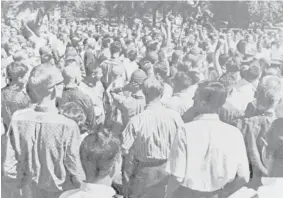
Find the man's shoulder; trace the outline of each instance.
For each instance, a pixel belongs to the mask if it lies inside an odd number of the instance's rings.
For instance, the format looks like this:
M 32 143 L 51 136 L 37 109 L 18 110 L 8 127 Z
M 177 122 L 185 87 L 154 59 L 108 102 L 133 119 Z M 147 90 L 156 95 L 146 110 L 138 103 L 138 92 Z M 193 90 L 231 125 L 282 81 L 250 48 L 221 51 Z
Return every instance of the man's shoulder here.
M 12 122 L 26 121 L 29 122 L 49 123 L 60 124 L 70 126 L 77 126 L 77 124 L 72 120 L 60 114 L 56 113 L 50 113 L 38 112 L 36 111 L 32 108 L 25 108 L 27 109 L 22 109 L 15 112 L 12 117 Z

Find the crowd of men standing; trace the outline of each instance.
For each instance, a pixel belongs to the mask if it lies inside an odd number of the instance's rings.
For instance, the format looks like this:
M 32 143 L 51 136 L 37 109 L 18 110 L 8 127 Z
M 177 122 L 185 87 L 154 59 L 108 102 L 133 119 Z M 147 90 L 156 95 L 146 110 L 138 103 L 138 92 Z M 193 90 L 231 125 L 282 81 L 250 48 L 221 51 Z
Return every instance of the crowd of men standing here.
M 121 196 L 133 198 L 141 197 L 156 198 L 160 197 L 203 198 L 226 198 L 245 186 L 260 193 L 265 190 L 262 183 L 262 177 L 283 177 L 283 30 L 269 32 L 265 30 L 229 30 L 221 31 L 194 23 L 180 31 L 169 19 L 159 27 L 150 27 L 135 19 L 133 28 L 123 26 L 112 30 L 107 23 L 100 28 L 91 23 L 87 25 L 75 22 L 68 23 L 63 19 L 43 24 L 36 33 L 23 21 L 17 26 L 2 24 L 1 53 L 2 88 L 1 92 L 2 134 L 2 162 L 1 166 L 2 178 L 2 197 L 53 198 L 67 198 L 108 197 Z M 246 194 L 238 196 L 244 198 L 250 196 Z

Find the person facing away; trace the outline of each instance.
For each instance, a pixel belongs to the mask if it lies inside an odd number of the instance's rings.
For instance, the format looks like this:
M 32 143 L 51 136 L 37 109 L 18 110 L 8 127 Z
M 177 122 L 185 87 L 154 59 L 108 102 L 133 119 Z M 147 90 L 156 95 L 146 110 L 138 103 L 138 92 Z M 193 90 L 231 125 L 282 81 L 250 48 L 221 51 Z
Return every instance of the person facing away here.
M 189 72 L 187 73 L 180 71 L 175 76 L 173 80 L 174 88 L 174 92 L 172 97 L 162 103 L 166 106 L 166 107 L 177 111 L 182 117 L 193 105 L 193 98 L 196 90 L 198 86 L 197 84 L 198 80 L 197 73 L 195 72 Z
M 79 189 L 67 191 L 62 194 L 59 198 L 112 198 L 116 194 L 114 190 L 111 186 L 113 178 L 115 174 L 116 163 L 119 158 L 120 150 L 120 141 L 117 137 L 105 130 L 94 134 L 91 134 L 85 137 L 80 147 L 80 157 L 81 161 L 86 177 L 86 178 Z
M 66 67 L 63 72 L 64 81 L 65 87 L 63 91 L 62 99 L 60 101 L 60 105 L 62 105 L 68 102 L 74 102 L 80 105 L 83 109 L 85 113 L 87 126 L 90 128 L 95 126 L 95 118 L 93 106 L 93 103 L 90 97 L 83 92 L 79 89 L 79 85 L 81 82 L 81 73 L 80 68 L 75 65 L 76 64 L 71 64 Z
M 249 172 L 248 161 L 244 139 L 241 133 L 237 128 L 220 121 L 216 111 L 225 103 L 227 93 L 223 85 L 217 82 L 205 82 L 199 85 L 194 97 L 194 104 L 201 114 L 191 122 L 185 124 L 186 131 L 180 131 L 175 138 L 171 151 L 169 160 L 170 166 L 166 169 L 171 176 L 168 183 L 167 192 L 167 197 L 187 197 L 198 198 L 202 197 L 213 198 L 219 197 L 225 193 L 227 198 L 227 194 L 231 193 L 242 185 L 249 181 Z
M 9 127 L 10 121 L 13 114 L 17 110 L 25 108 L 29 106 L 31 102 L 30 99 L 25 90 L 25 87 L 27 79 L 28 67 L 22 63 L 17 63 L 15 62 L 8 65 L 7 70 L 7 76 L 9 80 L 9 81 L 8 85 L 1 90 L 2 91 L 1 96 L 1 109 L 3 121 L 3 123 L 6 129 Z
M 59 197 L 62 192 L 66 190 L 79 187 L 80 181 L 84 176 L 80 165 L 78 145 L 80 144 L 80 133 L 77 124 L 73 121 L 59 114 L 56 105 L 56 100 L 62 96 L 63 84 L 63 78 L 59 69 L 54 66 L 39 65 L 32 70 L 27 85 L 29 88 L 30 97 L 36 102 L 36 106 L 32 108 L 28 108 L 15 112 L 12 118 L 10 126 L 6 136 L 7 142 L 3 168 L 3 180 L 7 186 L 13 189 L 20 189 L 22 197 L 36 198 L 47 197 Z
M 245 116 L 235 120 L 232 124 L 239 128 L 244 136 L 245 137 L 251 171 L 251 177 L 252 179 L 250 183 L 251 187 L 256 188 L 261 184 L 260 178 L 265 175 L 267 175 L 266 171 L 258 166 L 261 162 L 263 156 L 261 152 L 263 148 L 266 143 L 265 138 L 267 136 L 271 126 L 274 120 L 276 119 L 275 110 L 282 97 L 281 90 L 282 92 L 282 84 L 281 79 L 275 76 L 264 76 L 260 81 L 256 93 L 256 110 L 254 114 L 247 117 Z M 253 147 L 255 140 L 256 142 L 256 147 Z M 260 153 L 260 155 L 255 157 L 256 153 Z
M 121 44 L 120 42 L 116 41 L 115 42 L 111 44 L 110 49 L 111 54 L 111 58 L 104 61 L 100 64 L 100 66 L 102 69 L 103 74 L 102 81 L 104 85 L 104 86 L 107 90 L 108 87 L 113 81 L 115 77 L 113 75 L 113 67 L 121 67 L 123 70 L 123 77 L 125 81 L 126 79 L 126 72 L 122 62 L 121 63 L 120 57 L 120 53 L 122 49 Z
M 144 71 L 143 71 L 139 69 L 132 73 L 131 79 L 129 83 L 125 86 L 121 88 L 110 90 L 110 93 L 113 98 L 114 102 L 115 104 L 116 102 L 116 107 L 120 110 L 122 114 L 123 128 L 124 129 L 130 119 L 131 118 L 136 115 L 142 112 L 143 111 L 146 104 L 145 99 L 145 97 L 142 91 L 141 87 L 144 81 L 146 80 L 147 76 Z M 129 96 L 125 96 L 124 94 L 120 94 L 118 93 L 124 90 L 124 91 L 128 91 L 130 92 Z
M 86 124 L 86 116 L 81 106 L 80 107 L 77 103 L 71 102 L 67 102 L 69 103 L 66 103 L 59 108 L 59 113 L 70 119 L 75 121 L 79 127 L 80 131 L 80 140 L 82 141 L 88 134 L 89 130 L 90 130 Z
M 173 141 L 177 133 L 184 130 L 184 124 L 179 114 L 173 110 L 167 108 L 162 105 L 160 101 L 163 93 L 163 84 L 154 78 L 150 78 L 145 80 L 142 86 L 142 90 L 145 96 L 146 104 L 145 110 L 139 114 L 131 118 L 122 134 L 123 138 L 122 148 L 124 153 L 124 162 L 123 176 L 126 196 L 135 197 L 164 197 L 168 174 L 165 173 L 165 169 Z

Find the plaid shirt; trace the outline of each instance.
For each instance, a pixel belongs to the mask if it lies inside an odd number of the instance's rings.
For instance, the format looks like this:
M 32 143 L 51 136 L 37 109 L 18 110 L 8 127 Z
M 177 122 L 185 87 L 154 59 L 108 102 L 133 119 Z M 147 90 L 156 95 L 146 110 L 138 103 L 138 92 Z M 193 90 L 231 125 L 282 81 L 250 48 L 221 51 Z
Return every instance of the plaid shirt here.
M 156 104 L 149 104 L 143 112 L 131 118 L 126 128 L 123 132 L 123 143 L 122 147 L 126 150 L 133 149 L 134 155 L 136 159 L 142 162 L 147 162 L 153 160 L 167 160 L 170 152 L 171 146 L 176 135 L 180 130 L 184 130 L 184 124 L 180 116 L 176 111 L 168 109 L 165 107 L 163 107 L 161 103 Z
M 2 89 L 1 98 L 2 99 L 1 104 L 2 107 L 1 107 L 3 122 L 6 127 L 8 127 L 10 123 L 13 113 L 18 110 L 21 109 L 25 108 L 29 106 L 31 102 L 29 96 L 23 91 L 13 86 L 9 86 L 8 84 L 8 86 Z
M 80 180 L 83 179 L 84 175 L 81 167 L 79 155 L 80 135 L 79 128 L 75 122 L 59 114 L 56 109 L 46 109 L 37 106 L 35 109 L 29 108 L 15 112 L 12 118 L 9 130 L 6 137 L 7 141 L 7 145 L 5 155 L 3 169 L 3 180 L 8 186 L 16 188 L 21 188 L 32 183 L 35 183 L 38 188 L 52 193 L 74 188 L 78 185 Z

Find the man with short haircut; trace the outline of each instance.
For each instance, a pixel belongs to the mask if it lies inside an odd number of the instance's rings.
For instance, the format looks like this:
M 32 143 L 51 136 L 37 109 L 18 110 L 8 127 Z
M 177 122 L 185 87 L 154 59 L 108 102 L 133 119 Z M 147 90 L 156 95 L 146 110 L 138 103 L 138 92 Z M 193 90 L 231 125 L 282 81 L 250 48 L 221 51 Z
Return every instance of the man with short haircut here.
M 261 151 L 265 143 L 264 139 L 269 131 L 271 125 L 276 118 L 276 114 L 275 111 L 279 102 L 282 98 L 282 84 L 281 79 L 275 76 L 265 76 L 260 80 L 256 93 L 256 103 L 255 110 L 247 116 L 247 115 L 234 121 L 234 125 L 238 127 L 246 139 L 246 144 L 248 153 L 253 153 L 252 142 L 253 138 L 256 142 L 257 152 Z M 260 163 L 256 161 L 259 160 L 263 157 L 260 154 L 260 158 L 254 158 L 250 156 L 251 174 L 252 179 L 250 183 L 251 187 L 256 188 L 261 184 L 260 177 L 266 174 L 255 165 Z
M 193 98 L 198 85 L 197 84 L 197 76 L 196 72 L 188 72 L 188 75 L 184 72 L 178 72 L 175 76 L 173 82 L 174 80 L 174 92 L 172 97 L 162 103 L 166 106 L 166 107 L 177 111 L 182 117 L 186 111 L 190 109 L 193 105 Z
M 93 106 L 94 106 L 92 101 L 90 97 L 86 94 L 79 88 L 79 84 L 81 83 L 81 69 L 74 64 L 71 64 L 64 69 L 63 73 L 65 88 L 64 87 L 62 98 L 60 102 L 60 105 L 62 105 L 69 102 L 74 102 L 81 106 L 83 109 L 85 113 L 86 117 L 86 124 L 89 128 L 93 128 L 95 125 L 95 118 Z
M 122 134 L 123 138 L 123 142 L 122 147 L 124 151 L 124 184 L 126 188 L 126 196 L 134 197 L 147 196 L 158 198 L 160 197 L 164 197 L 168 176 L 165 170 L 173 141 L 177 133 L 184 131 L 184 124 L 179 114 L 176 112 L 163 106 L 160 101 L 163 93 L 163 87 L 162 83 L 154 78 L 150 78 L 145 80 L 142 86 L 142 89 L 145 96 L 147 106 L 146 106 L 144 111 L 137 115 L 131 118 L 128 124 Z
M 167 170 L 171 176 L 169 180 L 167 191 L 167 197 L 187 197 L 198 198 L 202 197 L 213 198 L 221 197 L 223 194 L 227 195 L 236 191 L 239 186 L 249 181 L 249 173 L 248 162 L 244 140 L 240 131 L 236 128 L 220 121 L 216 111 L 223 105 L 226 99 L 226 90 L 222 84 L 213 82 L 205 82 L 200 84 L 194 97 L 194 105 L 201 114 L 192 121 L 185 124 L 186 131 L 181 131 L 177 135 L 171 150 L 170 165 Z
M 26 80 L 27 82 L 28 67 L 22 63 L 16 62 L 14 62 L 7 66 L 7 76 L 9 81 L 8 85 L 4 88 L 2 89 L 1 98 L 2 99 L 1 104 L 1 109 L 3 121 L 3 123 L 6 129 L 8 128 L 12 116 L 15 111 L 25 108 L 29 106 L 31 102 L 30 99 L 25 90 Z
M 120 53 L 122 49 L 121 44 L 120 42 L 116 41 L 110 45 L 111 58 L 104 61 L 100 64 L 100 66 L 102 69 L 103 75 L 102 79 L 102 83 L 103 83 L 105 88 L 107 89 L 109 85 L 113 82 L 114 78 L 113 73 L 112 71 L 113 67 L 121 67 L 123 70 L 123 77 L 126 81 L 126 71 L 120 59 Z
M 56 99 L 62 97 L 63 83 L 63 78 L 59 69 L 54 66 L 39 65 L 32 70 L 27 86 L 32 91 L 28 92 L 36 103 L 35 108 L 29 108 L 17 111 L 13 115 L 7 136 L 7 146 L 5 154 L 3 169 L 3 180 L 8 187 L 12 188 L 21 189 L 23 197 L 36 198 L 58 198 L 63 191 L 79 187 L 81 178 L 83 180 L 83 175 L 80 163 L 78 146 L 80 143 L 80 132 L 77 124 L 73 121 L 59 114 L 56 105 Z

